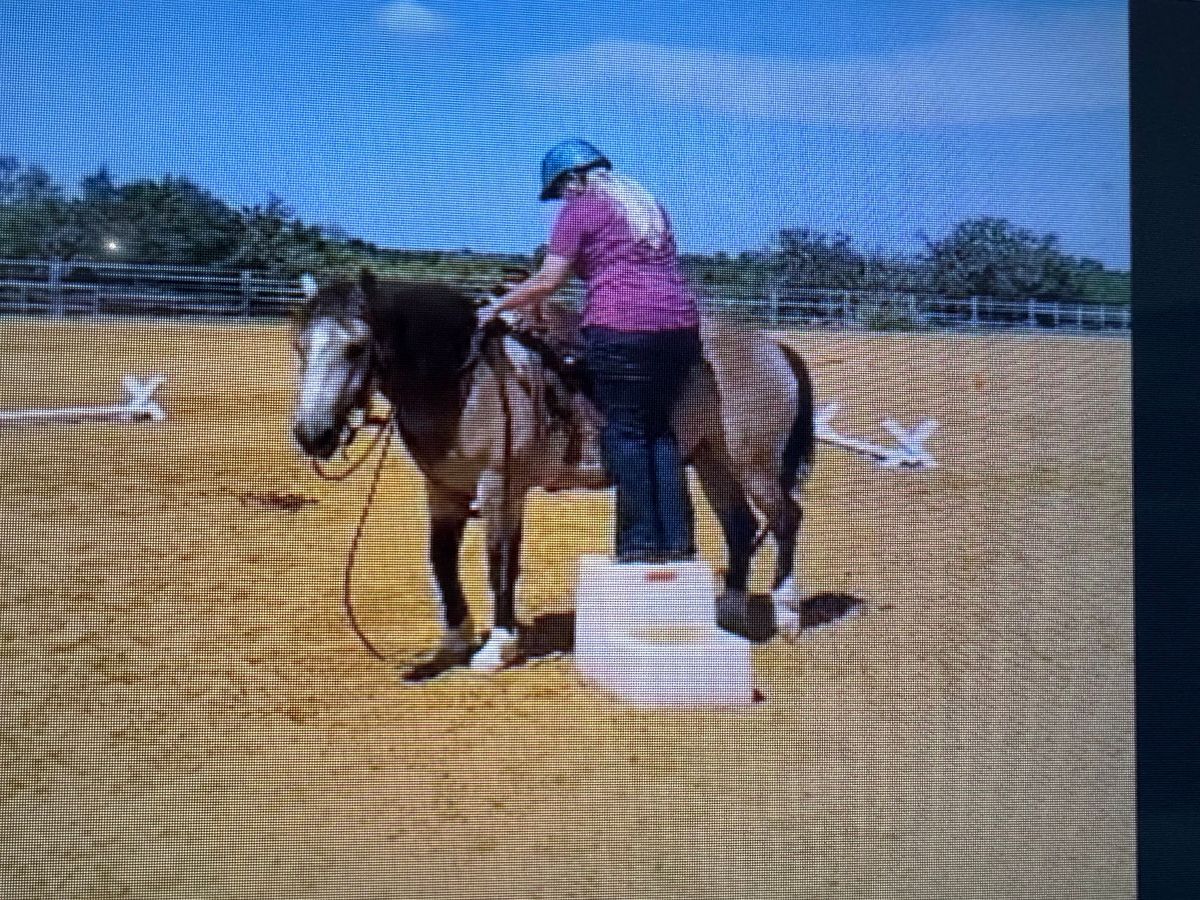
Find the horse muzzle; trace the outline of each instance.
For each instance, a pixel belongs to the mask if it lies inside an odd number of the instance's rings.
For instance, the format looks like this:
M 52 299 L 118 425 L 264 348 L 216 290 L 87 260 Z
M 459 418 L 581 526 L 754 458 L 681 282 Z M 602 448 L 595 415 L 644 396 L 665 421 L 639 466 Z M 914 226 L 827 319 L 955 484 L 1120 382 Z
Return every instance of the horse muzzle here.
M 342 435 L 343 429 L 334 427 L 314 428 L 302 422 L 297 422 L 293 428 L 293 437 L 304 454 L 320 460 L 329 460 L 342 444 Z

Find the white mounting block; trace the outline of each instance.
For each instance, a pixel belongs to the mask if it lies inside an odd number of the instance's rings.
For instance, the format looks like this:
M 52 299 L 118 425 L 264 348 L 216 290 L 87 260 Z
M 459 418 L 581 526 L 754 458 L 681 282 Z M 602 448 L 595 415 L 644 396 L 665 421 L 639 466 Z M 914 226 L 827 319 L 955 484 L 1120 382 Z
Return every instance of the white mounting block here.
M 89 406 L 0 411 L 0 424 L 64 423 L 90 421 L 108 421 L 125 422 L 147 420 L 161 422 L 167 418 L 164 410 L 154 399 L 154 394 L 167 381 L 166 376 L 159 374 L 143 380 L 129 374 L 121 380 L 127 394 L 124 403 L 105 406 Z
M 744 706 L 754 702 L 750 642 L 716 627 L 716 586 L 712 571 L 701 562 L 688 562 L 658 565 L 614 563 L 608 556 L 584 555 L 581 560 L 576 606 L 575 664 L 587 679 L 639 706 Z

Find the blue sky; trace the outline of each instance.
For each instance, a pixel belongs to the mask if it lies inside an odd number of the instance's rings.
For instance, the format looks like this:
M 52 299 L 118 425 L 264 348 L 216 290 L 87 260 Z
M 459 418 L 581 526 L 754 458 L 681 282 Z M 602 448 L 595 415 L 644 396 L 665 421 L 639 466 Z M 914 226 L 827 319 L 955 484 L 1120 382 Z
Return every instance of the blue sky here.
M 740 250 L 765 246 L 780 227 L 796 225 L 850 232 L 861 247 L 912 251 L 922 231 L 936 235 L 964 217 L 987 214 L 1060 235 L 1067 250 L 1125 268 L 1129 262 L 1127 6 L 1106 0 L 845 2 L 609 2 L 602 4 L 428 0 L 421 2 L 111 3 L 50 1 L 0 6 L 0 149 L 43 164 L 65 182 L 106 163 L 120 179 L 175 173 L 190 176 L 234 203 L 281 195 L 308 221 L 333 223 L 386 246 L 528 251 L 544 240 L 555 206 L 536 202 L 541 153 L 561 137 L 586 136 L 658 194 L 671 212 L 683 250 Z

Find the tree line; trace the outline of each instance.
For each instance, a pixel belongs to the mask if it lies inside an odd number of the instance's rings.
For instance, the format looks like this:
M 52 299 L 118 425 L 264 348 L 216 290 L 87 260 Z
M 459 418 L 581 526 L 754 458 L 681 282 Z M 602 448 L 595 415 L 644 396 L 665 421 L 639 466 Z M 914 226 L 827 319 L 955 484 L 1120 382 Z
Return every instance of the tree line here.
M 0 155 L 0 258 L 80 258 L 142 263 L 213 265 L 286 275 L 307 271 L 345 274 L 368 264 L 383 274 L 402 273 L 424 277 L 485 279 L 498 276 L 506 266 L 535 266 L 544 247 L 529 255 L 382 248 L 334 226 L 305 223 L 283 199 L 272 196 L 259 203 L 234 207 L 187 177 L 172 175 L 118 182 L 105 166 L 85 176 L 70 190 L 58 183 L 42 166 Z M 1034 232 L 997 217 L 978 217 L 963 221 L 939 237 L 924 237 L 922 250 L 908 255 L 861 251 L 849 235 L 798 227 L 781 229 L 769 247 L 735 253 L 684 254 L 682 264 L 693 282 L 714 293 L 753 296 L 803 296 L 806 292 L 836 290 L 936 294 L 949 297 L 987 296 L 1008 299 L 1054 299 L 1117 303 L 1129 302 L 1129 273 L 1106 268 L 1100 261 L 1066 254 L 1057 235 Z
M 717 293 L 740 293 L 751 296 L 803 297 L 812 293 L 831 290 L 936 295 L 951 298 L 988 297 L 1009 300 L 1058 300 L 1127 304 L 1130 298 L 1130 273 L 1106 268 L 1101 261 L 1065 253 L 1056 235 L 1035 232 L 998 217 L 976 217 L 959 222 L 945 235 L 935 238 L 923 236 L 923 248 L 914 254 L 860 251 L 849 234 L 830 234 L 805 227 L 781 229 L 771 247 L 736 254 L 688 255 L 683 261 L 693 279 Z

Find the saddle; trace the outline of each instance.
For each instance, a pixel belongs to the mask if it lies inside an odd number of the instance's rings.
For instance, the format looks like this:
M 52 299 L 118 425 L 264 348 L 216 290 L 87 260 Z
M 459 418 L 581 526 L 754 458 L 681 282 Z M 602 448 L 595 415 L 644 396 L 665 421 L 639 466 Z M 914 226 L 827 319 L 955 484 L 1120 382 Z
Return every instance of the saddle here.
M 582 464 L 588 435 L 598 432 L 605 422 L 593 398 L 591 376 L 584 360 L 580 328 L 581 314 L 563 304 L 551 302 L 543 305 L 543 318 L 539 321 L 512 325 L 501 319 L 492 320 L 489 329 L 494 334 L 482 337 L 485 344 L 493 344 L 489 337 L 506 337 L 516 342 L 526 353 L 522 359 L 509 358 L 523 388 L 534 401 L 534 407 L 542 414 L 538 429 L 560 437 L 565 443 L 562 462 L 565 468 L 574 469 Z
M 509 334 L 523 347 L 536 357 L 542 371 L 543 407 L 546 413 L 544 424 L 552 431 L 559 431 L 565 436 L 564 465 L 569 468 L 580 466 L 588 434 L 598 432 L 605 422 L 595 402 L 590 374 L 584 358 L 580 328 L 581 314 L 561 304 L 548 303 L 544 305 L 542 322 L 530 327 L 515 329 Z

